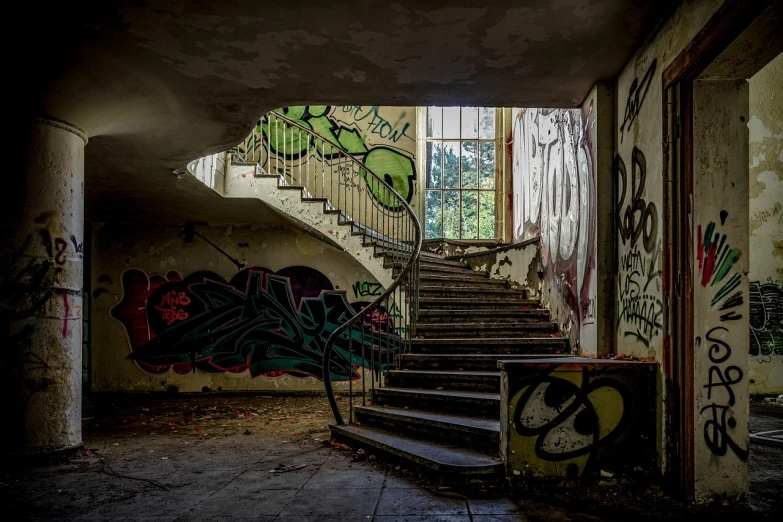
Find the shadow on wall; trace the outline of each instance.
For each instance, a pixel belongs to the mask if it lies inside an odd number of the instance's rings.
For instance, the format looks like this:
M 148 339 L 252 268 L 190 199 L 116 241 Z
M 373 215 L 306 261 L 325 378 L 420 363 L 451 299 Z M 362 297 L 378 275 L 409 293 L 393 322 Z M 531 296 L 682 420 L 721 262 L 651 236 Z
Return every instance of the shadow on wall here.
M 323 378 L 322 367 L 323 348 L 331 333 L 370 302 L 347 302 L 345 291 L 335 291 L 329 279 L 317 270 L 302 266 L 294 266 L 275 272 L 261 267 L 244 269 L 227 282 L 217 274 L 207 271 L 195 272 L 182 279 L 177 272 L 149 276 L 136 268 L 123 273 L 123 299 L 111 311 L 112 316 L 124 325 L 132 351 L 129 357 L 147 372 L 157 374 L 171 370 L 181 375 L 197 371 L 211 373 L 227 372 L 240 373 L 249 370 L 252 377 L 263 375 L 273 377 L 285 374 Z M 358 378 L 357 366 L 371 367 L 370 363 L 359 354 L 375 355 L 376 361 L 388 360 L 380 355 L 396 349 L 395 342 L 386 347 L 368 343 L 368 337 L 354 330 L 336 342 L 331 377 L 335 381 Z M 377 312 L 366 323 L 366 330 L 393 332 L 395 318 L 401 318 L 399 310 Z M 349 360 L 348 342 L 353 342 L 353 358 Z M 377 361 L 373 368 L 381 372 L 383 366 Z

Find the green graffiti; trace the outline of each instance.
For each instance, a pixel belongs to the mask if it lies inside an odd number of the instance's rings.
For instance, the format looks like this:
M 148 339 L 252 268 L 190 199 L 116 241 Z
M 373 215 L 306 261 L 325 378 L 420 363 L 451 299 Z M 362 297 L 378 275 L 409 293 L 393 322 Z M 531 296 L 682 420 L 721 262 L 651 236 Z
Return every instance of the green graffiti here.
M 282 108 L 267 114 L 258 124 L 257 129 L 274 154 L 287 160 L 297 160 L 313 154 L 323 159 L 328 160 L 340 157 L 341 153 L 335 146 L 339 147 L 353 156 L 387 183 L 409 203 L 413 195 L 413 181 L 417 175 L 413 159 L 397 150 L 384 146 L 368 147 L 366 136 L 362 136 L 357 129 L 347 128 L 329 116 L 332 106 L 296 106 Z M 403 209 L 385 186 L 374 179 L 368 179 L 366 170 L 361 170 L 360 175 L 365 181 L 369 192 L 376 201 L 391 211 L 399 211 Z M 322 137 L 318 139 L 287 124 L 282 120 L 276 117 L 275 113 L 285 116 Z

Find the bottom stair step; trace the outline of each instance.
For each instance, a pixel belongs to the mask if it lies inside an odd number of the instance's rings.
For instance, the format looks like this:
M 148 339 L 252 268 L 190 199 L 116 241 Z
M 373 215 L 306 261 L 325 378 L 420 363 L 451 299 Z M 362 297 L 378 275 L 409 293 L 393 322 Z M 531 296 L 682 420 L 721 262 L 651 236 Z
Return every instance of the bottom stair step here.
M 393 434 L 387 431 L 354 425 L 345 425 L 339 426 L 331 425 L 330 429 L 335 437 L 343 442 L 354 443 L 375 449 L 411 464 L 423 472 L 437 473 L 438 477 L 450 481 L 468 481 L 472 479 L 483 480 L 502 477 L 504 470 L 503 462 L 484 453 L 462 448 L 455 448 L 435 443 Z

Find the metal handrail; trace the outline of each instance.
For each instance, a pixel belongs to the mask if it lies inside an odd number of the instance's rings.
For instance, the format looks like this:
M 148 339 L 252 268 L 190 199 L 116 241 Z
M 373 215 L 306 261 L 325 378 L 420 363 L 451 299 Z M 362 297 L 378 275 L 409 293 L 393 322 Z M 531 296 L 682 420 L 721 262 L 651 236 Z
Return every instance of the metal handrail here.
M 319 197 L 318 169 L 316 164 L 315 181 L 310 176 L 310 139 L 316 145 L 314 151 L 318 156 L 318 142 L 321 141 L 321 163 L 320 192 L 330 208 L 339 211 L 339 217 L 361 236 L 391 252 L 393 274 L 396 265 L 404 265 L 390 286 L 370 303 L 335 329 L 324 344 L 322 364 L 323 380 L 328 399 L 337 424 L 342 425 L 345 421 L 337 403 L 332 384 L 331 367 L 337 344 L 348 345 L 349 397 L 349 421 L 353 418 L 353 384 L 356 362 L 353 352 L 353 340 L 361 341 L 361 356 L 357 360 L 367 369 L 365 331 L 369 317 L 370 355 L 370 372 L 373 391 L 377 375 L 378 387 L 383 385 L 383 369 L 388 366 L 389 354 L 395 351 L 410 350 L 410 341 L 415 336 L 418 311 L 419 262 L 423 237 L 421 224 L 408 202 L 385 181 L 332 139 L 325 137 L 279 113 L 274 112 L 266 115 L 267 133 L 267 161 L 272 163 L 272 121 L 270 115 L 291 128 L 291 143 L 294 143 L 293 129 L 297 130 L 300 155 L 302 147 L 302 131 L 307 135 L 306 171 L 303 177 L 301 162 L 299 166 L 299 182 L 310 196 Z M 365 178 L 365 189 L 352 181 L 341 184 L 341 177 L 348 179 L 339 164 L 343 157 L 352 162 L 347 172 Z M 283 156 L 284 174 L 280 178 L 286 182 L 286 135 L 289 129 L 283 129 Z M 275 122 L 275 163 L 279 167 L 279 127 Z M 390 216 L 395 210 L 407 215 L 408 221 L 395 226 L 397 219 Z M 396 306 L 404 327 L 394 327 L 396 316 L 388 312 Z M 366 370 L 362 377 L 362 403 L 366 400 Z M 338 164 L 336 195 L 334 189 L 334 162 Z M 329 197 L 326 197 L 325 177 L 329 177 Z M 399 309 L 399 302 L 406 303 L 404 316 Z M 383 202 L 389 198 L 395 201 L 393 207 Z M 328 161 L 325 146 L 326 142 L 329 147 Z M 376 357 L 376 339 L 378 343 L 378 353 Z M 329 176 L 325 174 L 329 163 Z M 259 123 L 263 131 L 263 119 Z M 384 355 L 387 362 L 383 365 Z

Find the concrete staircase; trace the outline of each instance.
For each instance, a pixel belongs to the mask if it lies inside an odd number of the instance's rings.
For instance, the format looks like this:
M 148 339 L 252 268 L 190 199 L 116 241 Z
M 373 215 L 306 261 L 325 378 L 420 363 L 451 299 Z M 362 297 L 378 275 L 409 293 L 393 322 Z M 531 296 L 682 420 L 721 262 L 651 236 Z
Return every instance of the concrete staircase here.
M 410 352 L 396 355 L 395 369 L 385 372 L 385 387 L 375 389 L 367 405 L 354 407 L 354 424 L 331 427 L 334 436 L 350 444 L 368 447 L 421 472 L 430 474 L 445 483 L 497 480 L 504 476 L 504 466 L 499 454 L 500 419 L 500 373 L 497 366 L 497 360 L 529 359 L 540 357 L 566 356 L 569 349 L 567 340 L 559 335 L 556 325 L 550 321 L 549 313 L 522 291 L 509 288 L 505 281 L 489 279 L 487 273 L 475 272 L 466 264 L 423 253 L 421 258 L 419 322 Z M 390 264 L 392 269 L 399 270 L 402 266 Z

